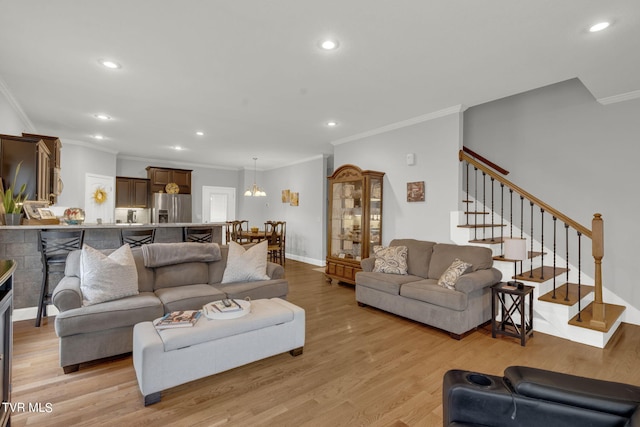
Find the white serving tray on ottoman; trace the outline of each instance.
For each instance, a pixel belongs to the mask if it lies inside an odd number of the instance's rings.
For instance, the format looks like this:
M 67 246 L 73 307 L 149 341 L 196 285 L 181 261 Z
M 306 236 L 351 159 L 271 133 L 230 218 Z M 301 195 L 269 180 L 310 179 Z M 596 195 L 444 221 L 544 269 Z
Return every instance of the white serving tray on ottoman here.
M 305 313 L 303 309 L 285 300 L 279 298 L 251 300 L 250 310 L 246 315 L 233 319 L 208 319 L 203 315 L 193 327 L 158 330 L 154 327 L 152 322 L 143 322 L 135 325 L 133 333 L 133 362 L 139 386 L 146 406 L 160 401 L 163 390 L 288 351 L 294 356 L 302 354 L 305 340 Z

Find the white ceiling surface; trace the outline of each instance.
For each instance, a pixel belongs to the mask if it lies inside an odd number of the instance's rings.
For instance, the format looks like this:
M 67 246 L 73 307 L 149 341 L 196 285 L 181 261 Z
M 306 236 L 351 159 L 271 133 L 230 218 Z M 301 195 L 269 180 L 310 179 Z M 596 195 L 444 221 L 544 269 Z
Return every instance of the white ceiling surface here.
M 482 0 L 278 0 L 102 1 L 0 0 L 0 79 L 39 133 L 92 144 L 116 151 L 121 155 L 234 168 L 253 167 L 253 157 L 258 156 L 258 169 L 275 168 L 332 152 L 332 144 L 381 128 L 460 105 L 468 107 L 578 76 L 597 99 L 640 93 L 640 0 Z M 333 52 L 320 51 L 317 42 L 326 37 L 337 37 L 341 46 Z M 614 23 L 602 33 L 589 33 L 586 28 L 603 19 Z M 98 58 L 114 59 L 124 66 L 118 70 L 108 70 L 97 63 Z M 114 118 L 106 123 L 95 119 L 94 113 L 107 113 Z M 108 139 L 96 142 L 90 135 L 101 133 Z M 329 119 L 339 121 L 334 129 L 324 126 Z M 186 147 L 182 152 L 171 150 L 174 144 Z M 205 137 L 195 136 L 195 130 L 205 131 Z

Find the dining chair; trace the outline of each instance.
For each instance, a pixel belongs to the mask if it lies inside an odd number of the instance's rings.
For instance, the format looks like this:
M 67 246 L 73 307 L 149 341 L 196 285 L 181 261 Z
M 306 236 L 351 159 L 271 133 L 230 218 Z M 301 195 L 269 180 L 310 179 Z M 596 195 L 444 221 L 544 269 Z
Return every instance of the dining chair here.
M 267 221 L 265 224 L 265 237 L 268 242 L 268 257 L 269 261 L 278 263 L 282 265 L 285 263 L 284 248 L 286 222 L 280 221 Z
M 209 243 L 213 243 L 213 237 L 214 231 L 213 227 L 209 226 L 196 226 L 192 227 L 183 227 L 183 242 Z
M 67 255 L 72 251 L 82 248 L 84 236 L 84 230 L 38 230 L 38 245 L 43 266 L 43 274 L 37 314 L 36 319 L 35 326 L 39 328 L 42 318 L 47 316 L 47 304 L 50 303 L 51 295 L 49 288 L 49 280 L 52 267 L 57 265 L 56 271 L 65 267 Z
M 248 236 L 249 228 L 249 220 L 236 220 L 231 222 L 231 228 L 230 239 L 240 244 L 247 243 L 251 241 L 250 236 Z
M 154 243 L 155 239 L 155 235 L 156 229 L 121 229 L 120 238 L 120 245 L 128 244 L 132 247 L 139 247 L 146 244 Z

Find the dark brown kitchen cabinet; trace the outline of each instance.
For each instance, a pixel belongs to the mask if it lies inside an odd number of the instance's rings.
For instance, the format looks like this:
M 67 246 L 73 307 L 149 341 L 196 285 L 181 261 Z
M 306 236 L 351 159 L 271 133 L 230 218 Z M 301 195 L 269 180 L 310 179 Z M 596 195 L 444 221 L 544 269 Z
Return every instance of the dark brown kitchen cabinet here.
M 16 190 L 24 183 L 27 187 L 26 192 L 28 200 L 49 201 L 49 197 L 52 192 L 51 153 L 44 141 L 37 137 L 25 137 L 5 135 L 0 135 L 0 144 L 1 158 L 0 173 L 4 186 L 13 184 L 16 170 L 20 164 L 20 172 L 17 178 Z
M 62 144 L 59 138 L 55 136 L 50 136 L 26 133 L 22 133 L 22 137 L 41 139 L 44 143 L 49 151 L 50 156 L 49 161 L 49 176 L 48 178 L 49 182 L 47 185 L 49 202 L 53 204 L 57 203 L 57 197 L 61 194 L 63 187 L 61 176 L 61 152 Z
M 192 170 L 165 168 L 150 166 L 146 168 L 148 177 L 150 181 L 150 193 L 162 192 L 166 192 L 166 185 L 169 183 L 175 183 L 178 185 L 180 194 L 191 194 L 191 176 Z
M 149 180 L 142 178 L 116 177 L 116 208 L 149 208 Z

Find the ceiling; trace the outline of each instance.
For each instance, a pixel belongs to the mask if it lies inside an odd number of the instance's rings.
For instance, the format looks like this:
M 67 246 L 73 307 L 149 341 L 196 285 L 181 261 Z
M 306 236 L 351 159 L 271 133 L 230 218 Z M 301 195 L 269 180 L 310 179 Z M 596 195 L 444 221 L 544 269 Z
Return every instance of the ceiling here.
M 640 94 L 640 2 L 636 0 L 482 0 L 276 0 L 102 1 L 0 0 L 0 89 L 18 105 L 37 133 L 59 136 L 64 141 L 96 145 L 127 157 L 138 157 L 223 168 L 253 168 L 253 157 L 258 157 L 258 169 L 272 169 L 333 152 L 333 144 L 397 123 L 434 114 L 457 106 L 468 107 L 576 77 L 602 102 Z M 318 43 L 327 36 L 339 40 L 339 49 L 323 52 Z M 601 33 L 588 33 L 589 26 L 605 19 L 613 24 Z M 98 63 L 99 59 L 112 59 L 123 66 L 111 71 Z M 94 116 L 100 112 L 112 117 L 103 122 Z M 328 120 L 338 121 L 335 127 L 325 126 Z M 105 135 L 102 141 L 93 139 L 95 134 Z

